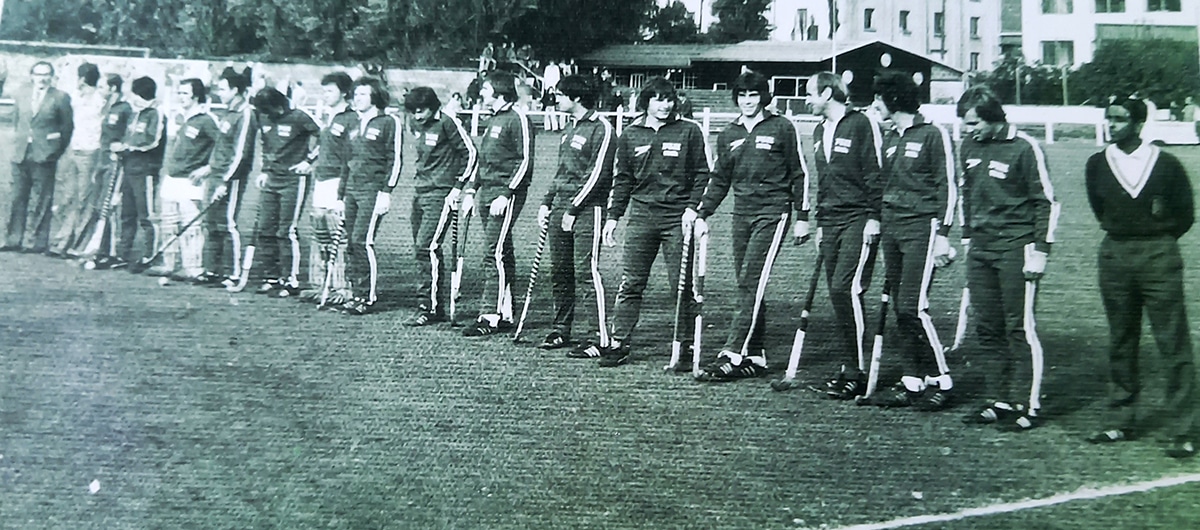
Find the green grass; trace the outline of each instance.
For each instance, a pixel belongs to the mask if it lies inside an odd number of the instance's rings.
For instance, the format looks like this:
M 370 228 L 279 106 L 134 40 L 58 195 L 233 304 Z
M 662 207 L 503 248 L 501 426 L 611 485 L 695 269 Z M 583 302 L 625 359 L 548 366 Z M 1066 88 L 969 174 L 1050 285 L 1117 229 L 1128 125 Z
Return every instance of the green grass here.
M 1041 292 L 1038 328 L 1047 351 L 1044 428 L 1020 435 L 963 427 L 956 411 L 929 415 L 830 402 L 810 392 L 772 393 L 763 379 L 709 387 L 661 371 L 669 345 L 672 294 L 657 263 L 632 365 L 611 370 L 514 345 L 504 338 L 469 341 L 450 328 L 412 330 L 401 325 L 414 301 L 406 193 L 402 185 L 379 234 L 385 295 L 396 310 L 355 320 L 291 302 L 182 286 L 158 287 L 151 280 L 118 272 L 90 272 L 42 257 L 3 255 L 0 289 L 0 528 L 787 528 L 864 523 L 1046 496 L 1088 485 L 1106 485 L 1200 471 L 1196 464 L 1170 461 L 1154 438 L 1115 447 L 1092 447 L 1080 439 L 1102 423 L 1107 331 L 1095 284 L 1094 256 L 1100 236 L 1081 188 L 1083 160 L 1096 149 L 1089 140 L 1069 140 L 1046 148 L 1057 192 L 1064 206 L 1060 231 Z M 1193 486 L 943 525 L 935 528 L 1185 528 L 1200 519 Z M 814 250 L 811 245 L 782 252 L 769 291 L 768 355 L 776 371 L 785 361 Z M 726 215 L 713 220 L 706 344 L 720 342 L 734 300 Z M 821 289 L 799 378 L 815 384 L 839 362 L 829 349 L 831 312 Z M 537 150 L 536 184 L 516 229 L 521 276 L 532 258 L 536 205 L 553 166 L 553 141 L 543 134 Z M 939 274 L 934 289 L 934 319 L 943 335 L 952 331 L 964 271 L 959 264 Z M 546 290 L 538 288 L 528 336 L 539 339 L 550 318 Z M 978 359 L 951 359 L 962 389 L 979 378 Z M 607 250 L 601 261 L 611 294 L 619 278 L 619 249 Z M 1156 383 L 1155 349 L 1146 338 L 1146 381 Z M 1200 151 L 1172 147 L 1189 168 L 1200 166 Z M 1200 257 L 1195 230 L 1182 243 L 1190 263 Z M 1186 275 L 1191 300 L 1200 290 L 1194 266 Z M 90 481 L 100 480 L 100 492 L 88 494 Z M 874 308 L 881 281 L 869 294 Z

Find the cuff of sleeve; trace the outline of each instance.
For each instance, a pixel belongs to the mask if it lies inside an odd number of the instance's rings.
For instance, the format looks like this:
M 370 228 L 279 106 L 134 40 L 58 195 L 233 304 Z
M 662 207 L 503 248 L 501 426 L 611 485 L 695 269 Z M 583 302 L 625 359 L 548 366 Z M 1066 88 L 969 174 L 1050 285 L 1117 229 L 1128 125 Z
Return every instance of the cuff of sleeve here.
M 948 237 L 951 229 L 950 225 L 943 224 L 938 227 L 937 235 L 944 237 Z
M 808 222 L 810 216 L 809 211 L 805 210 L 796 210 L 795 221 L 803 221 Z
M 505 187 L 498 195 L 498 196 L 502 196 L 508 199 L 511 199 L 513 191 L 511 188 L 509 188 Z
M 1051 244 L 1046 242 L 1039 241 L 1034 243 L 1034 249 L 1044 253 L 1049 254 L 1051 250 Z

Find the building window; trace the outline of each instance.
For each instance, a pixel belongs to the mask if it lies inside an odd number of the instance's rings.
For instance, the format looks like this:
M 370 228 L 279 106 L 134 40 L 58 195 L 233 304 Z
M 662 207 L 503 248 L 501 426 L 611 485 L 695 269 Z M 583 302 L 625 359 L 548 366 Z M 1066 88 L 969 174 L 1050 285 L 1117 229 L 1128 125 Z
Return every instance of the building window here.
M 1068 65 L 1072 65 L 1074 61 L 1073 52 L 1073 41 L 1042 41 L 1042 62 L 1047 65 L 1061 66 Z
M 872 8 L 864 9 L 863 18 L 863 26 L 864 30 L 869 31 L 874 31 L 873 24 L 873 15 L 875 10 Z
M 980 39 L 979 29 L 980 21 L 980 17 L 971 17 L 969 21 L 969 33 L 971 38 L 976 39 Z
M 910 32 L 908 22 L 910 11 L 904 10 L 899 11 L 899 26 L 900 30 L 906 34 Z
M 971 52 L 969 58 L 969 71 L 975 71 L 979 70 L 980 53 L 976 52 Z
M 933 32 L 934 36 L 945 36 L 945 16 L 944 12 L 935 12 L 934 15 Z
M 1121 13 L 1125 12 L 1125 0 L 1096 0 L 1096 13 Z
M 1042 0 L 1042 12 L 1045 14 L 1069 14 L 1073 12 L 1073 0 Z M 1151 0 L 1152 3 L 1155 0 Z
M 1147 11 L 1158 11 L 1181 12 L 1181 0 L 1149 0 Z

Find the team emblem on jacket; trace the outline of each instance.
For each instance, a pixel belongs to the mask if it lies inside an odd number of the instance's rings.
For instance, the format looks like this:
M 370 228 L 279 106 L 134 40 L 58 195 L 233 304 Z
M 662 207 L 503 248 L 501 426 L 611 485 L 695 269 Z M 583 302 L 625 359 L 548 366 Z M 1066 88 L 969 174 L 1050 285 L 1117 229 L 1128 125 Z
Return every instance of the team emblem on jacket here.
M 847 138 L 834 138 L 834 144 L 832 150 L 834 152 L 844 154 L 848 154 L 852 146 L 852 140 Z
M 755 145 L 757 149 L 764 150 L 771 150 L 773 147 L 776 140 L 773 136 L 763 136 L 761 135 L 756 137 L 756 141 Z
M 218 128 L 222 134 L 227 134 L 231 129 L 232 124 L 226 120 L 218 120 L 217 124 Z
M 282 124 L 278 126 L 277 134 L 281 137 L 290 137 L 291 135 L 292 129 L 290 125 Z
M 428 132 L 424 135 L 425 139 L 425 145 L 431 147 L 436 146 L 440 136 L 436 133 Z
M 662 156 L 667 157 L 679 157 L 680 153 L 682 149 L 682 144 L 678 142 L 662 142 Z
M 983 160 L 976 158 L 966 159 L 965 163 L 966 169 L 972 169 L 980 164 Z
M 273 128 L 273 126 L 271 125 L 265 125 L 261 127 L 262 134 L 269 134 Z
M 736 150 L 744 144 L 745 140 L 744 138 L 740 139 L 736 139 L 729 143 L 729 150 L 732 151 Z
M 368 127 L 363 136 L 368 140 L 372 141 L 377 140 L 380 134 L 380 129 L 372 127 Z
M 577 150 L 582 150 L 587 141 L 587 138 L 580 135 L 574 135 L 571 140 L 571 147 Z
M 892 158 L 897 150 L 897 146 L 893 145 L 893 146 L 888 147 L 885 153 L 885 157 L 888 158 Z
M 989 162 L 988 167 L 990 176 L 997 179 L 1006 180 L 1010 165 L 1008 164 L 993 160 Z
M 196 139 L 199 133 L 199 129 L 194 126 L 189 125 L 185 127 L 184 134 L 187 138 L 192 139 Z
M 108 121 L 109 125 L 115 125 L 117 124 L 119 119 L 119 115 L 115 114 L 113 114 L 108 116 Z
M 489 137 L 493 139 L 498 139 L 502 132 L 503 128 L 498 125 L 489 128 Z
M 341 137 L 344 132 L 345 132 L 345 128 L 343 124 L 338 123 L 334 123 L 330 128 L 330 132 L 333 136 L 337 137 Z
M 912 158 L 919 158 L 920 153 L 922 149 L 922 144 L 917 142 L 907 142 L 905 146 L 905 157 Z
M 638 146 L 634 148 L 634 156 L 639 157 L 643 156 L 650 152 L 652 145 L 644 145 L 642 146 Z

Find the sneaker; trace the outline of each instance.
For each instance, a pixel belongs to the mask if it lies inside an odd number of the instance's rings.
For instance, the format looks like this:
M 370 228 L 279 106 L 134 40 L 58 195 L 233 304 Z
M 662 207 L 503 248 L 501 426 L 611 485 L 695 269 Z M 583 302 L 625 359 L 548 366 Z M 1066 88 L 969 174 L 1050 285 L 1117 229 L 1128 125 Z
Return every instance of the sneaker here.
M 411 319 L 406 322 L 406 325 L 410 327 L 421 327 L 441 322 L 445 320 L 444 314 L 423 310 L 419 310 Z
M 996 423 L 997 428 L 1004 431 L 1015 432 L 1021 432 L 1033 429 L 1041 425 L 1042 421 L 1032 410 L 1026 413 L 1018 415 Z
M 474 326 L 466 328 L 463 332 L 463 336 L 470 337 L 483 337 L 510 331 L 515 327 L 511 321 L 499 320 L 493 325 L 485 319 L 479 319 Z
M 1098 432 L 1097 432 L 1086 438 L 1087 442 L 1093 444 L 1107 444 L 1119 442 L 1130 441 L 1135 438 L 1131 431 L 1124 429 L 1112 429 Z
M 339 312 L 353 316 L 361 316 L 374 312 L 374 303 L 361 298 L 354 297 L 339 307 Z
M 601 358 L 606 351 L 594 343 L 588 342 L 576 346 L 566 353 L 567 358 L 586 359 L 592 359 Z M 623 349 L 628 350 L 628 348 Z
M 921 393 L 911 391 L 906 388 L 902 382 L 897 382 L 896 384 L 885 390 L 875 393 L 867 399 L 862 400 L 862 404 L 868 404 L 886 408 L 897 408 L 908 407 L 912 405 L 922 397 Z
M 144 270 L 144 274 L 153 277 L 172 277 L 176 272 L 174 268 L 162 265 L 158 265 Z
M 1196 455 L 1197 449 L 1193 441 L 1184 438 L 1177 438 L 1166 451 L 1167 456 L 1177 459 L 1191 458 Z
M 128 262 L 118 257 L 106 256 L 100 256 L 94 259 L 94 270 L 104 270 L 124 268 L 128 266 Z
M 571 346 L 571 341 L 569 337 L 558 331 L 553 331 L 549 333 L 538 347 L 540 349 L 547 350 L 551 350 L 563 348 Z
M 1019 416 L 1024 415 L 1024 409 L 1023 405 L 1018 404 L 1014 406 L 1003 402 L 994 402 L 982 406 L 967 414 L 962 417 L 962 422 L 966 424 L 993 424 L 999 422 L 1006 422 L 1013 421 Z
M 628 344 L 615 347 L 605 348 L 601 351 L 600 358 L 598 362 L 598 366 L 603 367 L 616 367 L 626 364 L 630 361 L 631 351 L 631 347 Z
M 924 412 L 936 412 L 950 408 L 952 395 L 950 390 L 943 390 L 935 386 L 928 386 L 925 391 L 913 404 L 913 409 Z
M 301 290 L 299 286 L 295 286 L 285 283 L 280 283 L 277 289 L 269 294 L 271 297 L 280 298 L 292 298 L 296 297 L 300 294 Z
M 206 271 L 193 279 L 192 283 L 196 285 L 212 287 L 222 285 L 222 282 L 227 279 L 221 275 Z
M 275 291 L 280 288 L 281 282 L 278 280 L 269 279 L 264 281 L 255 291 L 256 294 L 270 295 Z
M 827 388 L 826 393 L 829 398 L 837 400 L 852 400 L 860 396 L 865 394 L 866 386 L 866 375 L 860 372 L 856 373 L 851 373 L 843 371 L 837 378 L 831 380 L 826 384 Z
M 126 268 L 129 273 L 134 274 L 140 274 L 144 272 L 151 267 L 150 266 L 149 263 L 143 260 L 139 260 L 134 262 L 129 262 Z
M 729 357 L 722 356 L 714 363 L 705 368 L 695 379 L 701 382 L 726 382 L 738 379 L 759 377 L 766 374 L 767 368 L 744 358 L 739 365 L 734 365 Z

